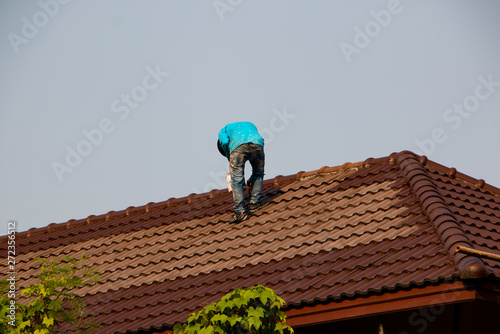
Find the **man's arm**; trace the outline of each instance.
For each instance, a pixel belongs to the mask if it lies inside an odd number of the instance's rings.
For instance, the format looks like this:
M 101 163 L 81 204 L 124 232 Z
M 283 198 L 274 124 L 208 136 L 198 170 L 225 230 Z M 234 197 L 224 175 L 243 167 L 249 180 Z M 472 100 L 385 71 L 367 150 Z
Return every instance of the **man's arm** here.
M 230 140 L 229 136 L 226 131 L 226 128 L 223 128 L 219 133 L 219 134 L 218 138 L 222 148 L 225 153 L 226 156 L 229 160 L 229 144 Z

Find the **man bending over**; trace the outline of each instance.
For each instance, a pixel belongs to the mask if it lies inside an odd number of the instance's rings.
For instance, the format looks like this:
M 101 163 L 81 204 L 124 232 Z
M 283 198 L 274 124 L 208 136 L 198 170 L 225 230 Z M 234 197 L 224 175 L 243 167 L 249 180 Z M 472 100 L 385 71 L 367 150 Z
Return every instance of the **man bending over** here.
M 229 222 L 238 223 L 250 217 L 248 215 L 258 210 L 262 205 L 260 202 L 264 172 L 265 159 L 264 148 L 264 138 L 259 134 L 255 125 L 249 122 L 237 122 L 226 125 L 219 133 L 217 145 L 220 153 L 226 157 L 230 163 L 230 168 L 231 182 L 233 189 L 233 196 L 235 213 Z M 252 167 L 252 175 L 248 182 L 250 189 L 250 196 L 249 200 L 248 213 L 245 211 L 244 200 L 244 168 L 246 161 L 249 161 Z

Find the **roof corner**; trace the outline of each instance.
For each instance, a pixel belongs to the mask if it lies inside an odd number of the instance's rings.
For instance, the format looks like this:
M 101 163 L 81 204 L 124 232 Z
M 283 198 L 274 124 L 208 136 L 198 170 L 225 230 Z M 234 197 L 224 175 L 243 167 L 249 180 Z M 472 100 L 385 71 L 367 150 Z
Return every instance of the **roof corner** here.
M 482 260 L 474 256 L 456 253 L 454 248 L 458 246 L 473 247 L 453 213 L 449 208 L 425 167 L 427 160 L 426 156 L 419 156 L 409 151 L 405 151 L 395 155 L 395 162 L 402 173 L 412 192 L 419 201 L 425 215 L 434 226 L 435 231 L 448 255 L 458 269 L 461 279 L 469 279 L 484 278 L 488 276 L 488 272 Z
M 460 273 L 460 278 L 465 280 L 476 279 L 480 279 L 488 277 L 489 274 L 483 263 L 480 259 L 468 255 L 467 259 L 464 259 Z

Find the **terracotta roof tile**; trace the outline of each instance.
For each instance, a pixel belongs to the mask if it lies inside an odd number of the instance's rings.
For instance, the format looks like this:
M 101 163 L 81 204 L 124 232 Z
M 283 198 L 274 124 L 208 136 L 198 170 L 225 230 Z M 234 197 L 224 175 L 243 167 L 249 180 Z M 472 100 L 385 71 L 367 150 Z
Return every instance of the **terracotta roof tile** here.
M 409 152 L 401 152 L 385 157 L 284 176 L 264 181 L 263 198 L 270 204 L 239 225 L 229 224 L 233 204 L 231 195 L 225 189 L 128 208 L 124 210 L 27 231 L 17 235 L 19 287 L 32 284 L 41 264 L 31 260 L 37 257 L 67 256 L 79 257 L 84 253 L 102 273 L 101 283 L 78 290 L 102 325 L 100 333 L 119 333 L 145 331 L 161 331 L 170 327 L 176 322 L 186 320 L 190 313 L 211 302 L 216 301 L 234 288 L 263 284 L 276 290 L 286 301 L 289 308 L 415 287 L 474 275 L 469 265 L 474 262 L 493 276 L 500 277 L 500 263 L 454 253 L 454 245 L 463 245 L 485 251 L 500 251 L 500 190 L 483 182 Z M 6 250 L 6 236 L 0 238 L 0 248 Z M 2 273 L 7 262 L 1 261 Z

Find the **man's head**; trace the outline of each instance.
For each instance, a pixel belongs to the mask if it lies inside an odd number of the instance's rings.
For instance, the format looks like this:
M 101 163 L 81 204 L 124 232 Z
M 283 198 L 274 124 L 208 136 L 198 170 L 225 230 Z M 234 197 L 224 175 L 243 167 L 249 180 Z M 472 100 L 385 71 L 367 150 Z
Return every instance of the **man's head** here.
M 218 141 L 217 139 L 217 147 L 219 151 L 221 154 L 222 155 L 225 157 L 226 157 L 226 154 L 225 154 L 221 144 L 219 139 Z

